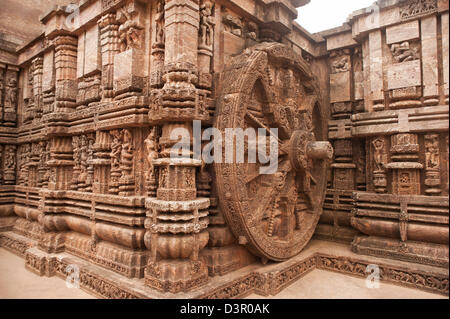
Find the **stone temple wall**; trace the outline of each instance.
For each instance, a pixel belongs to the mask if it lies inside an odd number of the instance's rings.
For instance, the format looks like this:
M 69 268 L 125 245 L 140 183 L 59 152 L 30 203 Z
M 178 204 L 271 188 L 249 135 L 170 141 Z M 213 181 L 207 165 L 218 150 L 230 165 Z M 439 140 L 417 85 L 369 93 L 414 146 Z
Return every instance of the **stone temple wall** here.
M 333 141 L 335 154 L 324 211 L 316 235 L 321 238 L 351 242 L 354 252 L 444 266 L 448 266 L 448 151 L 448 105 L 449 101 L 448 58 L 448 1 L 379 1 L 379 5 L 354 13 L 345 25 L 339 28 L 320 33 L 326 40 L 329 54 L 331 115 L 328 138 Z
M 328 175 L 320 175 L 327 187 L 320 221 L 314 231 L 317 238 L 347 243 L 354 252 L 448 268 L 448 116 L 449 112 L 448 95 L 448 0 L 382 0 L 374 7 L 354 12 L 342 27 L 312 35 L 295 22 L 297 9 L 310 1 L 213 0 L 79 0 L 77 8 L 58 5 L 40 13 L 40 31 L 32 34 L 15 30 L 11 35 L 3 24 L 0 29 L 3 40 L 0 45 L 0 243 L 26 257 L 27 268 L 47 272 L 38 255 L 67 253 L 130 278 L 142 280 L 146 286 L 159 291 L 176 293 L 194 289 L 216 276 L 223 276 L 252 263 L 267 262 L 265 251 L 272 247 L 259 247 L 241 234 L 240 221 L 229 219 L 237 202 L 222 182 L 228 173 L 190 157 L 175 161 L 171 159 L 171 149 L 175 142 L 169 137 L 176 129 L 193 130 L 192 120 L 201 120 L 204 128 L 221 126 L 215 119 L 227 119 L 227 106 L 234 103 L 234 96 L 245 91 L 245 84 L 230 77 L 233 73 L 249 76 L 253 69 L 261 73 L 263 91 L 274 94 L 247 96 L 256 104 L 251 120 L 257 124 L 278 97 L 290 103 L 298 96 L 303 112 L 321 105 L 311 117 L 311 128 L 319 139 L 332 141 L 334 155 Z M 305 213 L 296 224 L 317 223 L 320 215 Z M 269 61 L 266 70 L 258 64 L 260 52 L 266 52 Z M 271 217 L 270 232 L 290 232 L 274 223 L 275 217 Z M 303 183 L 303 194 L 311 194 L 311 188 Z M 298 202 L 299 210 L 307 211 L 307 204 Z M 246 61 L 255 61 L 250 70 L 246 70 Z M 310 210 L 316 213 L 322 211 L 322 206 Z

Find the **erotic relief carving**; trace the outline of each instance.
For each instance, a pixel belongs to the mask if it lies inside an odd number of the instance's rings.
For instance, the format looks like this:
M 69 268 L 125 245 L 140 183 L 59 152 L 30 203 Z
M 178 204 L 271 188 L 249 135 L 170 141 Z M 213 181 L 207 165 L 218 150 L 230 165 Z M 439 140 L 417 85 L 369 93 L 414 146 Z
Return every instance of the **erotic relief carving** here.
M 210 1 L 206 0 L 200 6 L 200 29 L 199 27 L 200 42 L 199 44 L 200 48 L 212 48 L 214 36 L 214 27 L 215 23 L 213 13 L 213 5 Z
M 147 137 L 144 142 L 146 150 L 147 156 L 147 161 L 149 166 L 148 179 L 156 177 L 155 176 L 155 168 L 153 162 L 153 160 L 157 159 L 159 155 L 158 150 L 158 145 L 157 141 L 156 128 L 152 129 Z
M 425 138 L 425 152 L 426 164 L 426 168 L 434 169 L 438 169 L 440 165 L 439 152 L 439 142 L 438 135 L 432 134 L 434 135 L 426 135 Z
M 331 63 L 331 69 L 332 73 L 340 73 L 349 71 L 351 67 L 350 55 L 350 51 L 349 49 L 345 49 L 343 50 L 333 51 L 330 53 Z
M 164 25 L 165 21 L 165 9 L 164 11 L 165 1 L 163 0 L 159 0 L 157 3 L 155 18 L 155 42 L 153 46 L 153 48 L 160 47 L 164 47 L 165 39 Z
M 120 52 L 122 52 L 133 48 L 138 49 L 142 48 L 143 36 L 143 28 L 137 20 L 139 15 L 134 11 L 130 12 L 130 3 L 118 10 L 117 15 L 117 20 L 122 23 L 119 28 Z
M 419 59 L 419 50 L 417 46 L 414 46 L 407 41 L 406 41 L 402 43 L 392 44 L 391 47 L 391 51 L 395 62 L 398 63 L 416 60 Z
M 5 95 L 4 108 L 5 112 L 15 113 L 16 111 L 17 97 L 17 81 L 15 77 L 15 76 L 9 78 L 6 87 L 5 91 Z

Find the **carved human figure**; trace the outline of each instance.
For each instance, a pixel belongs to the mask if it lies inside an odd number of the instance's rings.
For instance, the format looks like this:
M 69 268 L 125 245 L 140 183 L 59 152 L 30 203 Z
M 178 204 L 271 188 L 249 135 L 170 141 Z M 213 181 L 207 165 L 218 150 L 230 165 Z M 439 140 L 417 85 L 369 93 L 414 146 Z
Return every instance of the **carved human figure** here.
M 438 168 L 439 166 L 439 145 L 438 136 L 436 135 L 428 135 L 426 136 L 425 137 L 425 147 L 426 163 L 426 167 L 429 168 Z
M 334 61 L 332 64 L 333 73 L 336 73 L 345 72 L 349 70 L 349 58 L 346 56 L 344 56 Z
M 4 165 L 5 171 L 8 170 L 15 170 L 16 163 L 15 152 L 15 148 L 12 146 L 8 146 L 10 147 L 6 147 L 5 152 L 5 160 Z
M 158 146 L 157 144 L 155 131 L 156 130 L 152 129 L 147 137 L 144 142 L 147 154 L 147 159 L 149 166 L 149 171 L 148 178 L 154 178 L 155 172 L 154 166 L 153 164 L 153 160 L 158 158 Z
M 374 147 L 374 160 L 376 168 L 376 171 L 383 171 L 386 169 L 384 168 L 385 162 L 385 158 L 384 154 L 385 150 L 385 144 L 383 139 L 377 139 L 372 142 L 372 143 Z
M 18 81 L 14 78 L 10 78 L 5 92 L 5 102 L 4 104 L 5 108 L 5 112 L 9 112 L 14 113 L 16 109 L 17 97 L 17 90 L 16 86 Z
M 73 136 L 72 141 L 72 147 L 74 162 L 74 169 L 79 169 L 80 167 L 81 154 L 80 151 L 80 137 L 78 136 Z
M 122 136 L 123 143 L 121 149 L 121 154 L 120 159 L 121 163 L 122 176 L 131 176 L 131 173 L 133 165 L 133 142 L 131 130 L 125 129 L 122 132 Z
M 132 48 L 140 48 L 141 44 L 141 28 L 136 21 L 132 20 L 128 20 L 119 27 L 120 49 L 121 52 L 128 50 Z
M 3 176 L 5 185 L 6 184 L 13 184 L 15 181 L 16 159 L 16 146 L 14 145 L 6 145 L 5 149 L 4 170 L 4 176 Z
M 417 49 L 413 48 L 411 48 L 409 43 L 410 42 L 406 41 L 400 44 L 393 44 L 391 47 L 391 51 L 393 55 L 394 59 L 397 63 L 405 62 L 415 60 L 417 57 Z
M 213 5 L 210 1 L 206 0 L 200 7 L 200 44 L 208 47 L 212 46 L 213 42 L 213 28 L 215 24 L 214 19 L 212 15 L 212 9 Z
M 165 1 L 163 0 L 159 0 L 157 5 L 155 19 L 156 24 L 155 33 L 155 44 L 152 46 L 156 47 L 159 46 L 163 46 L 165 42 L 164 23 L 164 15 L 165 17 L 164 11 Z
M 113 137 L 111 145 L 111 151 L 110 155 L 111 159 L 111 168 L 113 171 L 118 170 L 120 170 L 120 157 L 122 145 L 121 140 L 120 132 L 118 130 L 115 130 L 111 131 L 112 138 Z

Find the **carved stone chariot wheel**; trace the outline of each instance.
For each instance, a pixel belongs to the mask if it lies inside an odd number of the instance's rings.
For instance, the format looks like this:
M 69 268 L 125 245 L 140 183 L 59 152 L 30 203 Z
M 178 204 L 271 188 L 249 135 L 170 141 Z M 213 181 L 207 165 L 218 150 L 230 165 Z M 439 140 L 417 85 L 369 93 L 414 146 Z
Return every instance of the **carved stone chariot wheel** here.
M 327 169 L 334 152 L 330 143 L 323 140 L 326 135 L 325 112 L 321 104 L 318 87 L 308 65 L 293 50 L 279 43 L 264 43 L 245 50 L 242 54 L 234 58 L 230 66 L 224 71 L 221 92 L 218 101 L 215 125 L 225 137 L 226 128 L 261 129 L 267 131 L 266 155 L 268 153 L 270 140 L 278 142 L 278 169 L 272 174 L 261 173 L 260 168 L 269 165 L 260 161 L 249 163 L 248 158 L 254 144 L 245 139 L 245 163 L 216 163 L 214 166 L 221 209 L 230 228 L 241 244 L 245 244 L 250 251 L 265 260 L 283 261 L 297 255 L 310 240 L 319 220 L 325 195 Z M 278 135 L 269 133 L 272 127 L 278 129 Z

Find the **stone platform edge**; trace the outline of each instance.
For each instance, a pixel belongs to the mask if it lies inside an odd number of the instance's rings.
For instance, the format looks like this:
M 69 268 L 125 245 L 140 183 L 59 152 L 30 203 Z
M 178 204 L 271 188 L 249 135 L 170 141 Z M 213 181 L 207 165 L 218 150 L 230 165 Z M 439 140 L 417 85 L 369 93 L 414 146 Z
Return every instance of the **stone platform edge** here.
M 315 251 L 303 253 L 286 262 L 261 267 L 261 265 L 251 265 L 221 277 L 211 277 L 207 284 L 194 291 L 176 294 L 158 292 L 146 286 L 143 279 L 128 279 L 111 271 L 89 263 L 82 259 L 66 253 L 48 254 L 36 248 L 34 240 L 12 232 L 2 232 L 0 236 L 0 246 L 24 258 L 26 268 L 40 276 L 57 276 L 64 279 L 69 275 L 67 270 L 69 265 L 75 264 L 80 266 L 79 276 L 81 289 L 100 298 L 123 299 L 134 299 L 138 298 L 151 299 L 239 299 L 254 293 L 263 296 L 275 295 L 307 274 L 315 269 L 338 272 L 343 274 L 366 279 L 370 275 L 366 271 L 368 265 L 375 264 L 380 268 L 380 282 L 399 285 L 449 296 L 449 274 L 448 269 L 433 267 L 425 270 L 423 265 L 376 258 L 345 256 Z

